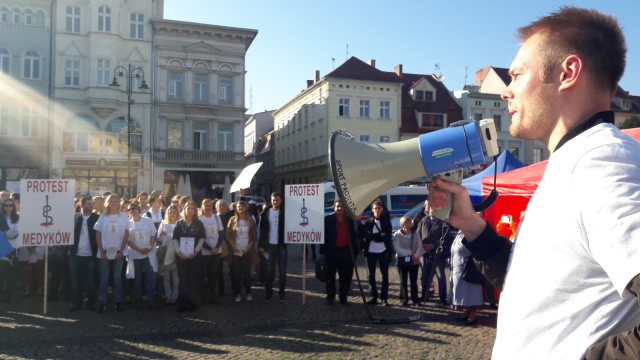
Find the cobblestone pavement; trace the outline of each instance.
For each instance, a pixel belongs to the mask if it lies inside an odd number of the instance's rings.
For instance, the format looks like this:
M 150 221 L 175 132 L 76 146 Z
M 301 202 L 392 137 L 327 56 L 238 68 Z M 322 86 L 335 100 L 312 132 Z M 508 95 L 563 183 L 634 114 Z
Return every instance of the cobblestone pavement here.
M 267 359 L 295 359 L 299 358 L 334 359 L 489 359 L 495 335 L 496 311 L 488 308 L 480 311 L 478 325 L 468 326 L 455 320 L 461 314 L 435 302 L 430 302 L 425 307 L 402 307 L 397 295 L 399 291 L 398 273 L 390 267 L 390 307 L 374 306 L 368 307 L 375 318 L 391 319 L 422 315 L 421 321 L 397 325 L 372 324 L 369 320 L 354 278 L 349 306 L 327 305 L 324 299 L 324 285 L 313 277 L 313 261 L 307 262 L 305 303 L 303 305 L 301 246 L 290 246 L 286 302 L 263 303 L 264 288 L 253 286 L 254 301 L 235 303 L 230 295 L 230 284 L 226 276 L 227 295 L 220 306 L 206 305 L 193 312 L 177 313 L 175 307 L 165 307 L 158 310 L 134 310 L 128 305 L 122 313 L 110 311 L 103 315 L 83 310 L 70 313 L 70 302 L 49 302 L 47 314 L 43 315 L 43 297 L 20 298 L 19 291 L 14 291 L 12 302 L 0 305 L 0 357 L 14 359 L 94 359 L 98 358 L 121 359 L 188 359 L 209 358 L 232 359 L 256 358 Z M 360 278 L 366 283 L 366 271 L 363 258 L 358 258 Z

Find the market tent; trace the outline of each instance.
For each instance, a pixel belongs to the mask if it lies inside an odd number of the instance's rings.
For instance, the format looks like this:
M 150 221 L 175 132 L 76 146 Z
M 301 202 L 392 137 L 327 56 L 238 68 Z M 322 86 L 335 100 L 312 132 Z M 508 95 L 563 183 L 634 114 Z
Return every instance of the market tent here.
M 482 179 L 487 176 L 493 177 L 496 167 L 499 174 L 512 170 L 520 168 L 524 166 L 516 157 L 512 155 L 510 151 L 505 150 L 499 155 L 498 159 L 491 164 L 485 169 L 478 173 L 470 177 L 463 180 L 462 185 L 467 188 L 473 205 L 481 203 L 483 199 L 482 184 Z
M 521 212 L 525 210 L 539 183 L 545 171 L 548 161 L 545 161 L 518 169 L 502 173 L 497 176 L 497 188 L 499 195 L 497 200 L 484 214 L 485 220 L 490 224 L 495 226 L 503 215 L 511 215 L 515 222 L 519 222 Z M 484 197 L 488 196 L 493 188 L 493 175 L 482 178 L 482 193 Z M 622 130 L 623 132 L 640 142 L 640 128 Z

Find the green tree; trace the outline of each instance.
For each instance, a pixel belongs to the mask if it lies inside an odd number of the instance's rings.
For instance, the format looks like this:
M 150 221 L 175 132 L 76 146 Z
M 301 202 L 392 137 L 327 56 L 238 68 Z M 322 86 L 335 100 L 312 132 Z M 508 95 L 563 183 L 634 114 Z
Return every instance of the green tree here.
M 621 129 L 626 129 L 640 127 L 640 116 L 636 115 L 632 115 L 623 122 L 619 127 Z

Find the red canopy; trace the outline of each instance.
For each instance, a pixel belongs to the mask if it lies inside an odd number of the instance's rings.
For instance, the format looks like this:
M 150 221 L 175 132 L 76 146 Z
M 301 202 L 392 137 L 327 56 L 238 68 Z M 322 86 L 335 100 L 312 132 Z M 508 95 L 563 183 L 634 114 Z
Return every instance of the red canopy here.
M 529 200 L 535 191 L 545 171 L 548 160 L 535 164 L 499 174 L 497 177 L 497 189 L 499 193 L 499 197 L 495 204 L 486 211 L 484 217 L 491 225 L 495 226 L 500 219 L 502 215 L 511 215 L 515 221 L 519 221 L 520 213 L 525 210 Z M 484 198 L 493 190 L 494 176 L 489 176 L 482 179 L 482 191 Z M 640 142 L 640 128 L 624 129 L 623 132 Z

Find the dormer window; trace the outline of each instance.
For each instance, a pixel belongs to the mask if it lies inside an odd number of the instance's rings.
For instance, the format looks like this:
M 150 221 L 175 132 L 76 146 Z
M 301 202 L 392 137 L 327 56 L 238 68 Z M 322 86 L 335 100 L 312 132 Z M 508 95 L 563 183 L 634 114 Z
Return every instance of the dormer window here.
M 433 91 L 416 90 L 415 93 L 415 100 L 418 101 L 433 101 Z
M 623 99 L 621 102 L 621 108 L 624 110 L 630 110 L 631 108 L 631 101 L 627 99 Z

